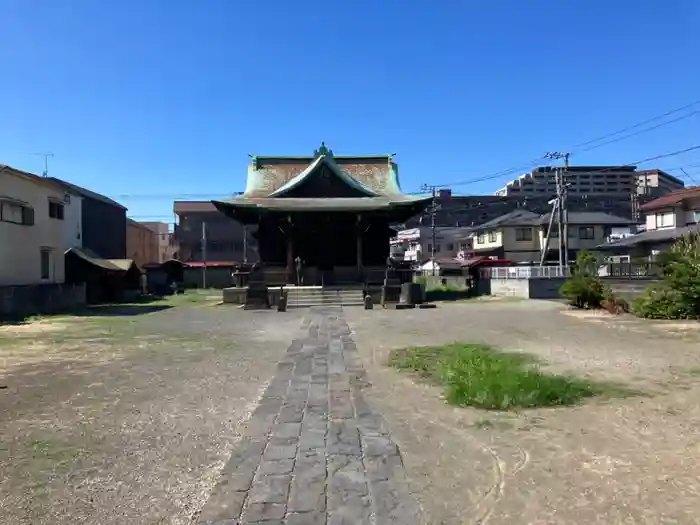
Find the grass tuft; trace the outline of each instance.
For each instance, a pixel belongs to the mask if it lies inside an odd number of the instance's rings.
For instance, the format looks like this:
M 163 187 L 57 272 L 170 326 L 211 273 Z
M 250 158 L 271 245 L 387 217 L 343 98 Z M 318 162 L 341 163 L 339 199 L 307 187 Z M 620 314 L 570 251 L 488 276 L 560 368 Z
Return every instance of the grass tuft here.
M 621 395 L 624 391 L 620 387 L 573 377 L 548 374 L 539 370 L 533 357 L 525 354 L 503 353 L 485 345 L 461 343 L 454 343 L 443 346 L 410 348 L 392 351 L 389 364 L 398 369 L 411 371 L 425 380 L 445 387 L 445 397 L 448 403 L 459 406 L 471 406 L 485 409 L 508 410 L 523 408 L 548 407 L 577 404 L 584 399 L 598 395 Z

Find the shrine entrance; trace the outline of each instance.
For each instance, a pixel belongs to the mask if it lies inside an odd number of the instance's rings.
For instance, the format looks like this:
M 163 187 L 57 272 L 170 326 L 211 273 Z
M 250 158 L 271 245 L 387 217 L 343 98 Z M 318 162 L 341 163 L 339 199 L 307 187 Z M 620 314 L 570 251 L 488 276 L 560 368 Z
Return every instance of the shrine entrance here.
M 301 259 L 305 284 L 326 286 L 354 282 L 365 282 L 365 268 L 384 269 L 389 252 L 389 240 L 395 233 L 388 225 L 402 222 L 426 208 L 431 198 L 404 195 L 399 189 L 397 168 L 391 155 L 360 157 L 337 157 L 324 144 L 312 157 L 253 157 L 253 162 L 249 168 L 247 189 L 243 196 L 229 201 L 212 201 L 220 211 L 244 224 L 258 226 L 254 234 L 258 242 L 259 258 L 269 275 L 281 270 L 286 276 L 286 283 L 297 283 L 297 258 Z

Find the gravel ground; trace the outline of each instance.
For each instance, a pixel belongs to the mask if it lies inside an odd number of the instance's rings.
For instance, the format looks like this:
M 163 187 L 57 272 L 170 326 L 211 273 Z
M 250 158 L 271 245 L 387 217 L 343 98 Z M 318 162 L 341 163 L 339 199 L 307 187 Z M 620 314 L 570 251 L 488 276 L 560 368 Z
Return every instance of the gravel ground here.
M 94 317 L 48 321 L 0 329 L 0 382 L 8 386 L 0 392 L 0 522 L 4 525 L 27 524 L 187 524 L 203 505 L 239 437 L 240 424 L 247 419 L 291 340 L 298 334 L 302 313 L 249 312 L 227 307 L 191 305 L 138 315 Z
M 560 304 L 534 301 L 510 302 L 489 301 L 439 306 L 436 310 L 395 311 L 348 308 L 343 311 L 370 381 L 361 391 L 371 407 L 386 419 L 408 474 L 412 494 L 431 524 L 700 524 L 700 404 L 700 330 L 687 323 L 655 323 L 564 312 Z M 189 524 L 201 511 L 250 423 L 249 418 L 279 367 L 292 340 L 308 341 L 309 335 L 300 329 L 305 311 L 249 312 L 224 306 L 184 305 L 139 315 L 60 319 L 0 329 L 0 383 L 8 385 L 0 391 L 0 524 Z M 644 391 L 647 395 L 606 401 L 595 400 L 578 407 L 503 413 L 449 407 L 440 399 L 440 391 L 384 366 L 390 348 L 457 341 L 484 342 L 540 356 L 552 370 L 623 382 Z
M 389 422 L 394 440 L 400 446 L 414 495 L 434 524 L 679 524 L 700 524 L 700 349 L 696 330 L 683 324 L 651 323 L 626 317 L 614 318 L 565 312 L 559 303 L 526 301 L 441 305 L 437 309 L 403 311 L 346 309 L 345 316 L 352 330 L 372 386 L 364 394 Z M 384 366 L 390 348 L 445 343 L 453 341 L 486 342 L 506 350 L 527 352 L 540 356 L 551 370 L 622 382 L 642 390 L 646 395 L 605 401 L 596 399 L 578 407 L 532 410 L 512 414 L 451 407 L 442 402 L 438 388 L 414 382 L 411 377 Z

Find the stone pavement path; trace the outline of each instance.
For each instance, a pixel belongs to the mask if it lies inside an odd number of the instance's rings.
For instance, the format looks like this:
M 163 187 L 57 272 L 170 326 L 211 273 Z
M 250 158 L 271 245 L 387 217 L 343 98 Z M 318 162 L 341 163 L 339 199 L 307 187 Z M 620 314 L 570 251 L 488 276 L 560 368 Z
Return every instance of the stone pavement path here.
M 375 413 L 364 400 L 361 389 L 366 380 L 351 333 L 340 308 L 313 308 L 303 322 L 303 328 L 308 330 L 307 337 L 293 341 L 258 406 L 197 521 L 201 525 L 241 525 L 251 523 L 302 525 L 388 524 L 419 525 L 423 522 L 417 505 L 408 492 L 401 458 L 382 417 Z

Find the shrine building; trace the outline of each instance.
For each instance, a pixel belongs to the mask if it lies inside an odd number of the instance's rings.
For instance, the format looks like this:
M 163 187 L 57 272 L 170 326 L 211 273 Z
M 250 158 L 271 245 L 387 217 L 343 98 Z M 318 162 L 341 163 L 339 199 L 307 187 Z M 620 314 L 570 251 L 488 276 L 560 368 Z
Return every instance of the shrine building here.
M 391 155 L 335 156 L 323 143 L 313 156 L 287 157 L 251 156 L 245 192 L 239 197 L 224 201 L 211 201 L 219 211 L 254 230 L 258 245 L 259 259 L 268 274 L 282 275 L 288 284 L 295 282 L 297 260 L 303 264 L 304 285 L 336 285 L 367 282 L 369 273 L 383 272 L 390 250 L 389 240 L 395 233 L 391 224 L 403 223 L 429 206 L 430 197 L 405 195 L 399 187 L 398 168 Z

